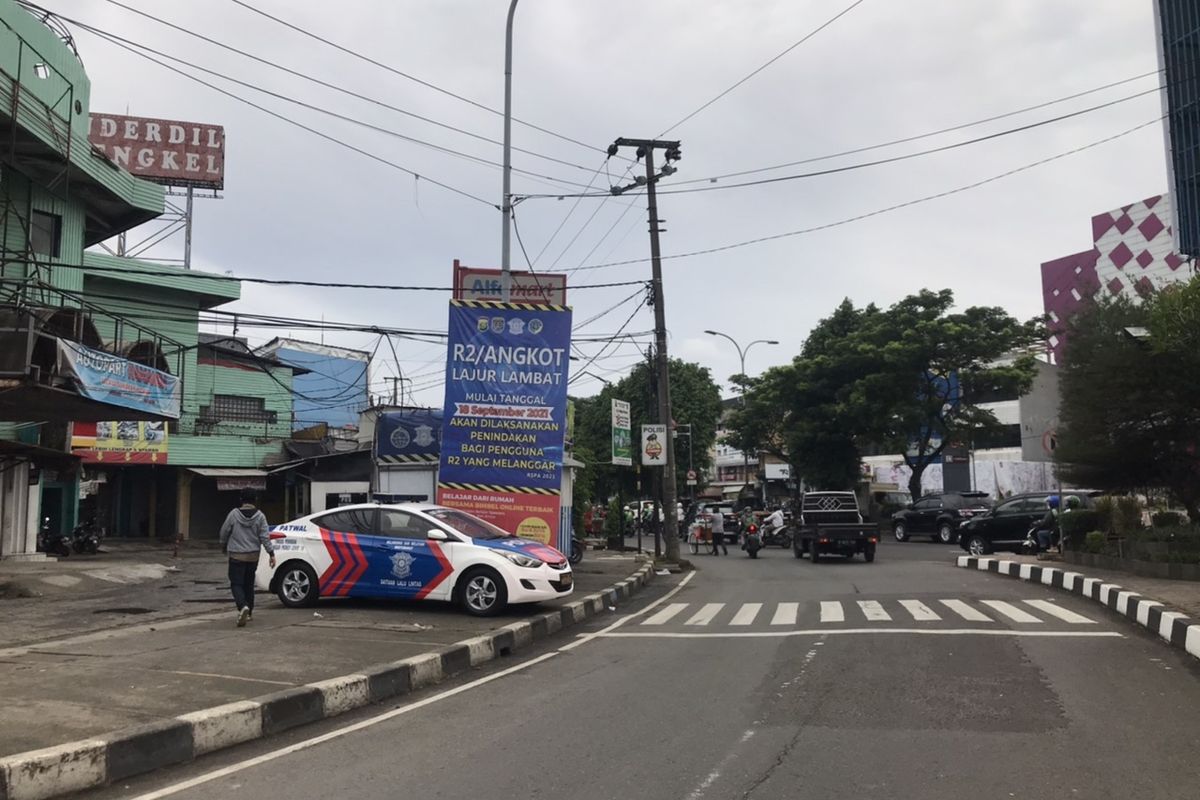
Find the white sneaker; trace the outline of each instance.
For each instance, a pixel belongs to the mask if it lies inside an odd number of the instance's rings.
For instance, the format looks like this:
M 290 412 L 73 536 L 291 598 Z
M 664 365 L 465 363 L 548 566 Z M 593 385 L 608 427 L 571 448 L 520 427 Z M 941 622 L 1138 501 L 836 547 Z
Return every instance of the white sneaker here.
M 244 627 L 250 616 L 250 611 L 249 607 L 244 607 L 238 612 L 237 623 L 237 627 Z

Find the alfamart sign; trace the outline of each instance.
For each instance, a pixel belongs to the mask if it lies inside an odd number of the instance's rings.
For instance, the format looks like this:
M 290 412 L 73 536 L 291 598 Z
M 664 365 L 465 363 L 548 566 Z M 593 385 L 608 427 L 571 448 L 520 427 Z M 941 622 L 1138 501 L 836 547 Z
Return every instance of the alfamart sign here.
M 218 125 L 115 115 L 90 114 L 89 141 L 117 165 L 138 177 L 167 185 L 223 189 L 225 129 Z

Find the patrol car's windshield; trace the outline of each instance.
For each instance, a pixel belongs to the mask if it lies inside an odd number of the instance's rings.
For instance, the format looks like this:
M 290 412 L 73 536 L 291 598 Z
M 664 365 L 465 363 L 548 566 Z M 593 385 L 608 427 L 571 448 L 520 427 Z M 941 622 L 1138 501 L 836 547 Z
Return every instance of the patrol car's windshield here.
M 460 511 L 449 509 L 438 509 L 427 511 L 428 515 L 458 532 L 474 539 L 488 540 L 513 537 L 513 535 L 483 520 Z

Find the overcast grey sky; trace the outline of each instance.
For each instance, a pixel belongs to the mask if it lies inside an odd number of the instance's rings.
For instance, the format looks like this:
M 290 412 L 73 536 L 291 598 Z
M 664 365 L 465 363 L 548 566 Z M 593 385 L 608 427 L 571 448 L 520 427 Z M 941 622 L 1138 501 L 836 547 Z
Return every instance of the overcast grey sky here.
M 985 118 L 1157 70 L 1151 0 L 867 0 L 670 134 L 683 142 L 679 172 L 659 186 L 835 153 Z M 1090 215 L 1167 190 L 1161 128 L 1156 123 L 1120 139 L 975 189 L 829 229 L 664 263 L 671 354 L 709 366 L 721 382 L 739 369 L 733 346 L 702 332 L 713 327 L 741 340 L 779 339 L 779 347 L 755 346 L 746 364 L 752 375 L 793 357 L 812 325 L 843 298 L 886 305 L 922 287 L 954 289 L 959 304 L 999 304 L 1022 318 L 1041 313 L 1039 262 L 1090 247 Z M 249 276 L 450 286 L 452 260 L 475 266 L 499 266 L 499 212 L 311 135 L 78 30 L 78 48 L 92 82 L 92 110 L 224 124 L 227 138 L 225 199 L 197 202 L 194 255 L 198 268 Z M 591 150 L 515 125 L 513 144 L 578 166 L 569 166 L 518 153 L 513 166 L 586 185 L 615 136 L 654 137 L 849 5 L 852 0 L 522 0 L 516 15 L 513 112 L 519 118 L 592 145 Z M 664 254 L 679 254 L 831 223 L 984 179 L 1153 121 L 1162 114 L 1156 92 L 1072 119 L 930 156 L 851 172 L 753 187 L 661 196 Z M 494 108 L 502 107 L 505 0 L 302 1 L 248 0 L 251 4 L 430 83 Z M 312 41 L 226 0 L 204 2 L 121 0 L 190 30 L 424 116 L 499 140 L 502 119 Z M 380 127 L 498 162 L 501 149 L 293 78 L 130 13 L 105 0 L 42 0 L 52 10 L 249 82 Z M 549 246 L 545 246 L 575 200 L 528 199 L 516 208 L 522 238 L 541 271 L 648 257 L 644 199 L 583 199 Z M 245 286 L 233 309 L 389 326 L 445 329 L 447 295 Z M 229 90 L 426 176 L 499 203 L 500 171 L 238 88 Z M 918 142 L 752 176 L 775 177 L 907 153 L 1024 125 L 1154 88 L 1155 75 L 1068 102 Z M 398 341 L 399 369 L 415 379 L 416 401 L 440 406 L 443 347 Z M 634 288 L 568 290 L 577 324 L 614 305 Z M 574 285 L 647 279 L 648 262 L 571 273 Z M 638 346 L 627 342 L 608 350 L 589 370 L 615 380 L 638 358 Z M 614 334 L 635 308 L 630 302 L 584 328 L 579 335 Z M 571 192 L 570 187 L 515 175 L 516 193 Z M 374 370 L 376 392 L 397 368 L 385 343 Z M 377 337 L 361 333 L 326 336 L 327 342 L 372 349 Z M 595 180 L 600 189 L 625 177 L 616 159 Z M 651 330 L 652 309 L 642 308 L 626 331 Z M 593 394 L 603 385 L 591 376 L 573 385 L 575 394 Z M 274 332 L 244 331 L 261 343 Z M 524 263 L 514 240 L 513 267 Z

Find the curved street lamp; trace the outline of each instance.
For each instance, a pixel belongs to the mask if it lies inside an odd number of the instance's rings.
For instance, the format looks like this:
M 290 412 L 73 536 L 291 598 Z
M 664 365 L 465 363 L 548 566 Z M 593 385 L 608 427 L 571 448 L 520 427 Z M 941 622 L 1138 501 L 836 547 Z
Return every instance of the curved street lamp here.
M 778 345 L 779 341 L 760 339 L 752 341 L 743 348 L 733 337 L 722 332 L 711 330 L 705 330 L 704 333 L 711 335 L 725 338 L 732 343 L 738 352 L 740 363 L 740 375 L 746 375 L 745 362 L 746 355 L 755 344 L 761 343 L 771 345 Z M 744 485 L 748 485 L 748 454 L 743 450 L 743 470 Z M 745 393 L 743 388 L 741 399 L 744 408 Z

